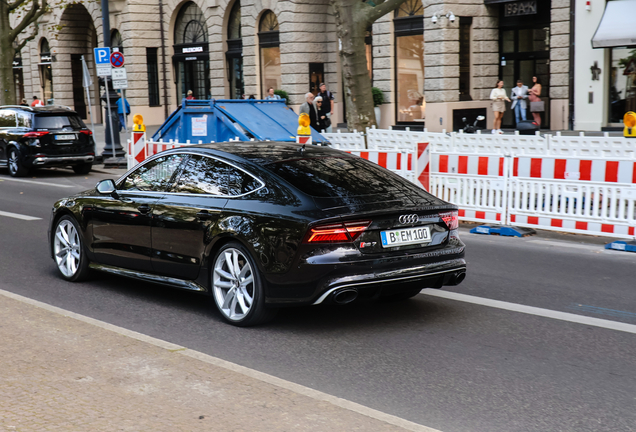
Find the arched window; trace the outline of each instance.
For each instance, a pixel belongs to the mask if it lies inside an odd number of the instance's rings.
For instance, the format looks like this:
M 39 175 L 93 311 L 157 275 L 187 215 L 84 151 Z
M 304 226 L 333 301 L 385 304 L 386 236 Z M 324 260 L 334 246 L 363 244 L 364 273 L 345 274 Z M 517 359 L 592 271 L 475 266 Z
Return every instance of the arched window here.
M 119 31 L 115 29 L 111 33 L 111 37 L 110 42 L 111 51 L 115 48 L 117 48 L 122 54 L 124 51 L 123 44 L 123 40 Z
M 279 30 L 279 25 L 276 15 L 271 11 L 266 11 L 263 15 L 260 21 L 258 35 L 259 39 L 261 66 L 261 86 L 262 98 L 266 97 L 269 88 L 280 89 L 281 85 L 280 49 Z
M 396 117 L 398 122 L 423 122 L 425 117 L 424 80 L 424 28 L 422 0 L 408 0 L 398 8 L 395 14 L 394 24 L 396 61 Z
M 49 44 L 47 38 L 42 38 L 40 45 L 40 61 L 38 65 L 40 74 L 40 82 L 44 99 L 44 103 L 48 105 L 53 103 L 53 98 L 52 71 L 51 66 L 52 56 Z
M 228 49 L 226 53 L 226 57 L 228 70 L 228 78 L 230 86 L 230 98 L 238 99 L 242 98 L 244 91 L 242 48 L 241 15 L 241 9 L 240 0 L 236 0 L 230 11 L 228 20 L 227 37 L 227 45 Z
M 200 8 L 193 2 L 188 2 L 180 9 L 174 28 L 174 54 L 173 59 L 177 81 L 177 93 L 180 100 L 185 98 L 206 99 L 210 98 L 209 48 L 207 27 L 204 16 Z

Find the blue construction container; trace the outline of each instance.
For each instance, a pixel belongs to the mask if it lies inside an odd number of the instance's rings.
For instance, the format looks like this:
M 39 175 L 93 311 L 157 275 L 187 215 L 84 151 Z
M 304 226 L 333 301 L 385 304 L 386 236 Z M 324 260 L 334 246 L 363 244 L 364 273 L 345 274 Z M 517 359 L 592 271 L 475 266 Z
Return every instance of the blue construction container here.
M 278 141 L 295 142 L 298 128 L 298 115 L 291 109 L 287 107 L 284 100 L 184 100 L 180 107 L 174 111 L 153 136 L 153 140 L 172 141 L 198 143 L 222 142 L 231 140 L 248 141 L 252 140 L 261 141 Z M 327 139 L 312 128 L 312 143 L 317 144 L 327 143 Z

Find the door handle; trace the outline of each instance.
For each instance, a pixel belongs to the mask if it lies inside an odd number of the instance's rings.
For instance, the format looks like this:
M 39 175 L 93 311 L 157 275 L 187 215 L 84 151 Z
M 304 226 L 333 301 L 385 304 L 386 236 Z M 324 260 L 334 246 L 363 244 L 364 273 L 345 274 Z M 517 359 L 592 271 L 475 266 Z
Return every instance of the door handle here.
M 209 220 L 214 218 L 214 214 L 209 212 L 206 210 L 202 210 L 197 213 L 197 217 L 202 220 Z
M 146 204 L 143 204 L 138 207 L 138 211 L 143 214 L 146 214 L 150 212 L 151 211 L 151 207 L 150 206 Z

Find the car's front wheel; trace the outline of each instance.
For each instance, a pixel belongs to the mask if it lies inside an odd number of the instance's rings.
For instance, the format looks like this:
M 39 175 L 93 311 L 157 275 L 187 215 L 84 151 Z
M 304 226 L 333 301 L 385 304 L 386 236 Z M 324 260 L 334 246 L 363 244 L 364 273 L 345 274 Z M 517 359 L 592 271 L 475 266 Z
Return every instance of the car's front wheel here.
M 71 216 L 65 215 L 58 220 L 55 226 L 53 242 L 53 251 L 54 257 L 58 270 L 64 279 L 71 281 L 79 281 L 87 278 L 89 271 L 89 262 L 85 251 L 84 244 L 77 222 Z
M 20 155 L 15 147 L 10 147 L 8 154 L 8 166 L 10 175 L 14 177 L 21 177 L 27 175 L 28 170 L 23 164 L 20 159 Z
M 223 246 L 216 255 L 213 262 L 211 279 L 212 293 L 215 303 L 223 318 L 231 324 L 238 326 L 251 326 L 268 321 L 275 315 L 276 309 L 265 308 L 265 298 L 260 273 L 248 250 L 242 245 L 234 241 Z

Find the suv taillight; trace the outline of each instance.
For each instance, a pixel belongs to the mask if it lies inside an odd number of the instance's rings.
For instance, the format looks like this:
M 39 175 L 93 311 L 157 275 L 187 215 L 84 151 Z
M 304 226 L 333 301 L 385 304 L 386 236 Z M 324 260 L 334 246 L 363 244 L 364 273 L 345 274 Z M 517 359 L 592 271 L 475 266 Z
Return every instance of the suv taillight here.
M 355 222 L 351 222 L 321 225 L 310 228 L 305 237 L 302 243 L 332 243 L 353 242 L 366 230 L 371 223 L 371 221 L 357 221 Z
M 49 131 L 31 131 L 33 132 L 28 132 L 24 134 L 24 137 L 29 138 L 38 138 L 43 136 L 49 134 Z
M 454 230 L 458 229 L 459 224 L 458 211 L 453 211 L 449 212 L 440 212 L 439 215 L 446 224 L 448 226 L 449 230 Z

